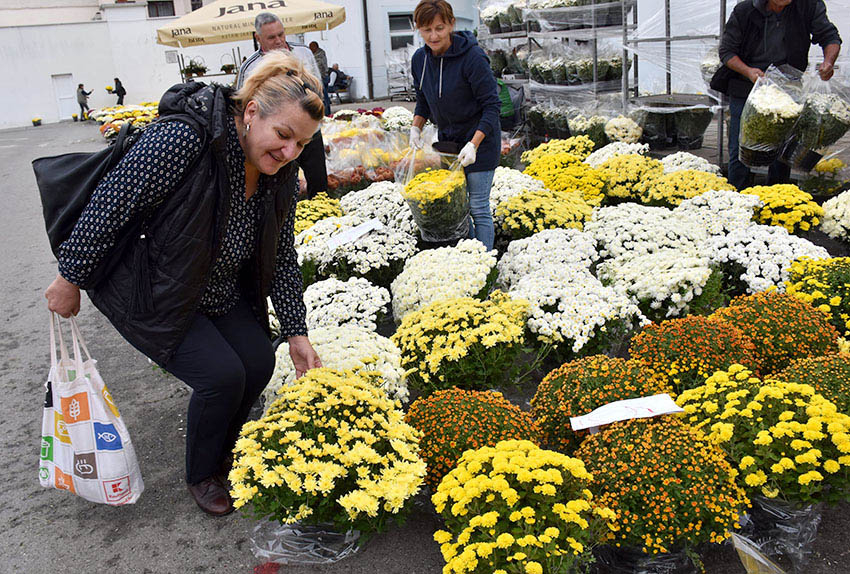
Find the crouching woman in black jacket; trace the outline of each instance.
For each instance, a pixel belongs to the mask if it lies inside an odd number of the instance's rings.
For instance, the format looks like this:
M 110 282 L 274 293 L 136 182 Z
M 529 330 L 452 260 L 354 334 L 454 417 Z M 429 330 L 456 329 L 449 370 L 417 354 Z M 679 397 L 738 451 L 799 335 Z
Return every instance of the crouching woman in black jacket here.
M 316 131 L 324 111 L 319 82 L 288 54 L 269 54 L 237 93 L 223 86 L 188 83 L 172 87 L 159 102 L 162 119 L 150 126 L 111 172 L 101 181 L 68 240 L 61 244 L 58 275 L 45 293 L 49 309 L 66 317 L 80 310 L 80 288 L 85 289 L 95 305 L 131 344 L 194 389 L 188 407 L 186 461 L 188 489 L 203 511 L 221 516 L 234 510 L 225 485 L 229 454 L 253 404 L 269 381 L 276 362 L 270 341 L 266 297 L 271 296 L 298 376 L 321 363 L 307 337 L 301 279 L 294 244 L 296 177 L 293 162 Z M 90 285 L 94 273 L 104 278 Z

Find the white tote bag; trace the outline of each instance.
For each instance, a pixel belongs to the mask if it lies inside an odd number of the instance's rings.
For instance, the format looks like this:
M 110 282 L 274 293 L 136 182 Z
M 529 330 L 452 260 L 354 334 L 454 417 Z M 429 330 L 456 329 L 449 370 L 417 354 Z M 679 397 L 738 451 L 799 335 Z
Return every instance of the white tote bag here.
M 65 490 L 91 501 L 116 506 L 135 502 L 143 491 L 144 485 L 129 433 L 107 388 L 96 369 L 96 361 L 91 358 L 74 318 L 70 318 L 73 358 L 69 357 L 57 316 L 51 312 L 50 326 L 51 366 L 46 385 L 39 470 L 39 479 L 43 487 Z M 59 346 L 59 359 L 56 351 L 57 335 Z

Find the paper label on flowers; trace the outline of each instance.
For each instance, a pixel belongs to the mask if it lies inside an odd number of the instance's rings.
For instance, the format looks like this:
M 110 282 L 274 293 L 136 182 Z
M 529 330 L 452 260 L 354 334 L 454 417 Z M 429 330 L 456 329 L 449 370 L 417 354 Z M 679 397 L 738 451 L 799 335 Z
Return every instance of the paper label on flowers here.
M 354 242 L 371 231 L 383 229 L 384 225 L 377 219 L 371 219 L 363 223 L 339 233 L 328 240 L 326 245 L 329 250 L 334 250 L 339 246 Z
M 661 415 L 684 412 L 682 408 L 678 407 L 668 393 L 664 393 L 646 397 L 623 400 L 609 403 L 598 408 L 586 415 L 569 418 L 571 426 L 574 431 L 589 429 L 621 421 L 638 418 L 649 418 Z

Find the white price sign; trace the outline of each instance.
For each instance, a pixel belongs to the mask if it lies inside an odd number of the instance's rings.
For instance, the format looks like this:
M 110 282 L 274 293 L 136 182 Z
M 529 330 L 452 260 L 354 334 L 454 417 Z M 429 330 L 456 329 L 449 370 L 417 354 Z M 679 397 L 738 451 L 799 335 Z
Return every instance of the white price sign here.
M 668 393 L 613 402 L 602 406 L 585 415 L 570 418 L 571 427 L 574 431 L 590 429 L 591 433 L 595 432 L 598 427 L 616 422 L 638 418 L 649 418 L 662 415 L 685 412 L 673 400 Z
M 328 249 L 334 251 L 339 246 L 354 242 L 371 231 L 383 229 L 384 225 L 377 219 L 371 219 L 363 223 L 352 228 L 346 230 L 332 237 L 326 244 Z

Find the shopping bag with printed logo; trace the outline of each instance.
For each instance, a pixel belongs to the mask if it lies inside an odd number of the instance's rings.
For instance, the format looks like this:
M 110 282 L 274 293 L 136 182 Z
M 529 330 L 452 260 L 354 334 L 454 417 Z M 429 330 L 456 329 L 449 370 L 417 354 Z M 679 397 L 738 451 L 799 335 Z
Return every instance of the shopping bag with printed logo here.
M 70 322 L 73 357 L 69 357 L 57 316 L 51 313 L 50 328 L 51 366 L 46 385 L 39 470 L 39 479 L 43 487 L 65 490 L 91 501 L 116 506 L 135 502 L 143 491 L 144 485 L 129 433 L 107 388 L 96 368 L 96 362 L 90 355 L 74 318 Z M 57 338 L 59 351 L 57 358 Z

